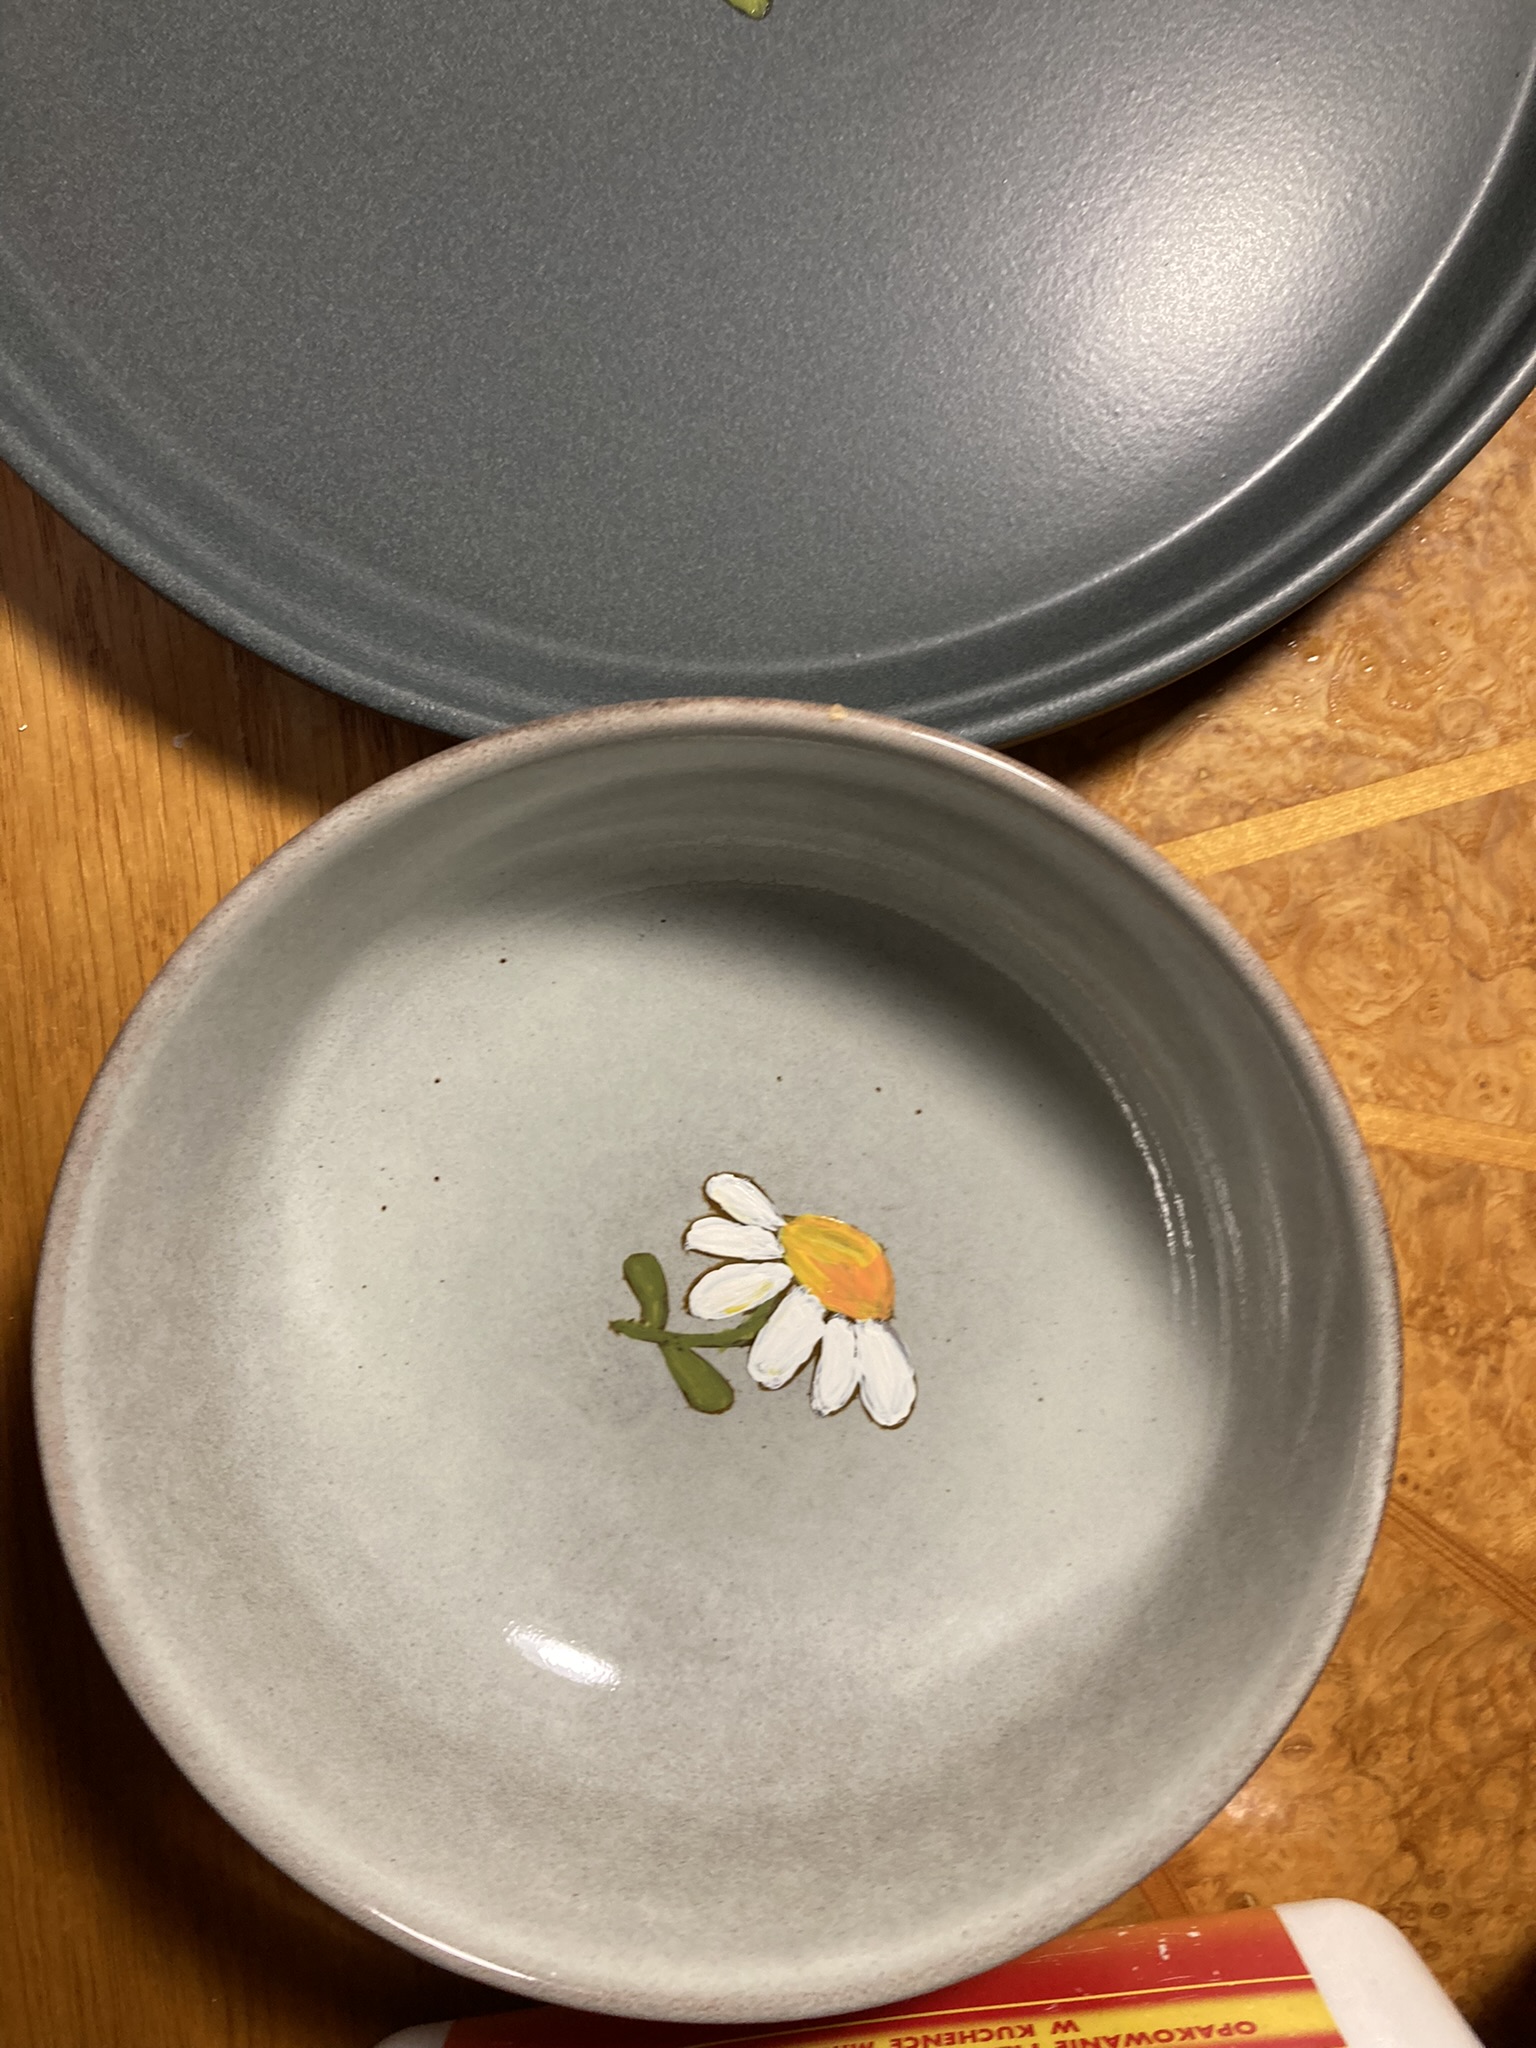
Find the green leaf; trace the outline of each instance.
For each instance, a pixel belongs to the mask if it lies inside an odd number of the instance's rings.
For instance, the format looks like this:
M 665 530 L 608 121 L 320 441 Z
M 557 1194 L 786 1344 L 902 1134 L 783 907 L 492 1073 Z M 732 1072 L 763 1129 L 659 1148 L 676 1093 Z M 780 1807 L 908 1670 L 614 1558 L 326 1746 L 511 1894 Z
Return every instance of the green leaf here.
M 767 17 L 773 0 L 729 0 L 729 4 L 742 14 L 754 20 L 760 20 Z
M 659 1261 L 650 1253 L 638 1252 L 626 1258 L 623 1267 L 623 1277 L 634 1295 L 640 1310 L 642 1322 L 653 1329 L 664 1329 L 668 1318 L 669 1300 L 667 1281 Z
M 663 1355 L 679 1388 L 691 1408 L 704 1413 L 721 1413 L 733 1406 L 734 1392 L 730 1384 L 714 1366 L 682 1342 L 672 1341 L 662 1345 Z

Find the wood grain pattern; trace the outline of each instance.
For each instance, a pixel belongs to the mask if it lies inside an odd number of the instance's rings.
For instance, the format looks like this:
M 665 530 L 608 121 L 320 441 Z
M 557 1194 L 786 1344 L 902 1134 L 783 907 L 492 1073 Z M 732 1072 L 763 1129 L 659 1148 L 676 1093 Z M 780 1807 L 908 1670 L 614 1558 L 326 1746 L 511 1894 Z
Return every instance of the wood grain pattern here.
M 1344 584 L 1253 647 L 1146 702 L 1024 749 L 1195 873 L 1287 984 L 1339 1069 L 1375 1150 L 1402 1274 L 1407 1342 L 1405 1427 L 1395 1494 L 1364 1598 L 1318 1689 L 1276 1752 L 1227 1810 L 1168 1866 L 1096 1918 L 1141 1919 L 1337 1890 L 1379 1906 L 1411 1933 L 1489 2039 L 1507 2048 L 1536 2038 L 1536 1085 L 1536 401 L 1437 500 Z M 192 1792 L 145 1731 L 95 1647 L 64 1573 L 41 1494 L 26 1394 L 27 1305 L 48 1193 L 75 1112 L 107 1044 L 149 977 L 200 916 L 256 863 L 328 806 L 446 742 L 323 695 L 237 650 L 146 590 L 0 471 L 0 1425 L 0 2043 L 58 2048 L 366 2048 L 392 2026 L 495 2005 L 491 1992 L 416 1963 L 313 1902 L 251 1851 Z
M 1397 1500 L 1425 1514 L 1525 1590 L 1525 1624 L 1536 1629 L 1536 1175 L 1486 1165 L 1381 1152 L 1375 1158 L 1399 1262 L 1405 1345 L 1404 1420 L 1396 1479 Z
M 1365 831 L 1382 824 L 1419 815 L 1473 798 L 1497 793 L 1536 780 L 1536 740 L 1518 740 L 1430 767 L 1164 842 L 1158 850 L 1188 877 L 1197 878 Z
M 1367 1144 L 1436 1157 L 1512 1167 L 1523 1172 L 1536 1171 L 1536 1133 L 1487 1122 L 1445 1117 L 1385 1104 L 1356 1101 L 1353 1107 L 1357 1122 Z
M 1141 702 L 1021 749 L 1038 766 L 1068 782 L 1149 840 L 1161 843 L 1373 784 L 1536 735 L 1536 579 L 1531 556 L 1536 524 L 1536 410 L 1528 403 L 1461 475 L 1349 578 L 1252 646 Z
M 1255 945 L 1324 1043 L 1346 1089 L 1358 1102 L 1536 1130 L 1536 788 L 1527 786 L 1384 825 L 1378 829 L 1204 878 L 1203 888 Z
M 1536 1806 L 1536 1644 L 1531 1633 L 1481 1605 L 1419 1555 L 1389 1540 L 1381 1545 L 1345 1636 L 1311 1698 L 1273 1754 L 1214 1823 L 1172 1865 L 1190 1908 L 1208 1912 L 1250 1903 L 1275 1904 L 1297 1896 L 1361 1898 L 1386 1913 L 1408 1933 L 1455 1997 L 1482 2009 L 1523 1965 L 1536 1932 L 1536 1836 L 1527 1819 Z

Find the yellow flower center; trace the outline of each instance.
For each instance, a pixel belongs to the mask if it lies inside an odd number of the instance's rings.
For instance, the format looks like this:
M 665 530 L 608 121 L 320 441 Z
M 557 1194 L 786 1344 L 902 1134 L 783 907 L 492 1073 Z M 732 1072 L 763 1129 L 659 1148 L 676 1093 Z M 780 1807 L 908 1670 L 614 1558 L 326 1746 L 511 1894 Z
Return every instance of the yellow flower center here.
M 894 1310 L 894 1275 L 881 1245 L 861 1230 L 837 1219 L 818 1215 L 801 1215 L 790 1218 L 780 1231 L 784 1258 L 797 1280 L 829 1310 L 854 1320 L 889 1320 Z

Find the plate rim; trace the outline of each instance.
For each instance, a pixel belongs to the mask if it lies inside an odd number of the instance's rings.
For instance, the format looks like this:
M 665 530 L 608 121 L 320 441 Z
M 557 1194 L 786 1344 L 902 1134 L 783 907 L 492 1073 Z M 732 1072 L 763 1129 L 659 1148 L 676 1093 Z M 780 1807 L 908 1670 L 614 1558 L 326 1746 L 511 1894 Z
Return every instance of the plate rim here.
M 1478 386 L 1468 415 L 1460 412 L 1425 442 L 1421 461 L 1408 464 L 1397 487 L 1320 545 L 1298 546 L 1281 574 L 1254 577 L 1240 604 L 1210 607 L 1211 617 L 1186 631 L 1171 631 L 1158 650 L 1121 664 L 1108 663 L 1094 680 L 1053 690 L 1033 703 L 1022 697 L 1020 673 L 993 679 L 988 689 L 1009 702 L 961 716 L 947 729 L 955 736 L 991 746 L 1027 740 L 1129 704 L 1238 650 L 1331 588 L 1418 512 L 1474 458 L 1536 388 L 1536 281 L 1533 275 L 1526 318 L 1530 333 L 1522 353 Z M 157 541 L 149 529 L 156 516 L 153 506 L 137 522 L 114 508 L 103 489 L 78 484 L 46 443 L 6 401 L 4 352 L 0 347 L 0 459 L 86 539 L 187 615 L 276 668 L 363 707 L 463 740 L 610 707 L 599 705 L 527 712 L 503 720 L 388 676 L 365 659 L 332 654 L 300 638 L 279 615 L 282 599 L 265 612 L 212 573 L 200 574 L 191 564 L 197 548 L 177 527 L 177 545 Z M 935 713 L 932 706 L 867 713 L 922 724 Z M 705 700 L 682 692 L 671 699 L 618 698 L 613 702 Z M 803 701 L 745 694 L 733 702 Z
M 1536 203 L 1521 197 L 1536 181 L 1536 61 L 1514 95 L 1505 129 L 1449 240 L 1370 358 L 1338 385 L 1324 407 L 1235 492 L 1204 507 L 1192 525 L 1044 600 L 1035 611 L 1078 602 L 1087 590 L 1125 582 L 1141 564 L 1182 546 L 1201 564 L 1205 548 L 1193 545 L 1229 503 L 1252 499 L 1339 434 L 1346 412 L 1362 451 L 1352 464 L 1328 467 L 1322 489 L 1283 490 L 1277 541 L 1221 552 L 1215 571 L 1197 570 L 1138 610 L 1138 625 L 1084 640 L 1035 669 L 987 665 L 985 680 L 949 694 L 914 691 L 877 711 L 992 744 L 1022 739 L 1118 707 L 1240 647 L 1326 590 L 1414 514 L 1469 461 L 1536 386 Z M 351 584 L 301 592 L 266 560 L 256 513 L 238 510 L 246 547 L 206 539 L 191 507 L 170 505 L 163 490 L 176 464 L 165 452 L 140 454 L 163 428 L 150 420 L 130 428 L 136 409 L 93 364 L 94 392 L 62 407 L 28 370 L 26 355 L 0 337 L 0 457 L 86 537 L 184 611 L 281 669 L 368 707 L 463 738 L 663 693 L 675 676 L 679 702 L 728 692 L 728 670 L 745 676 L 739 702 L 774 701 L 775 683 L 798 675 L 820 696 L 855 678 L 860 657 L 703 667 L 600 655 L 604 701 L 588 706 L 517 673 L 534 636 L 521 634 L 502 673 L 405 649 L 357 615 L 354 591 L 372 583 L 396 593 L 411 586 L 358 565 Z M 975 623 L 941 640 L 947 650 L 980 647 L 1004 628 L 1025 639 L 1032 610 L 1022 605 L 1000 622 Z M 182 462 L 191 486 L 224 508 L 238 505 L 237 479 Z M 1421 356 L 1433 366 L 1405 395 L 1382 387 Z M 507 692 L 505 717 L 471 701 L 494 684 Z M 416 595 L 420 618 L 456 613 L 457 607 Z M 1472 325 L 1464 317 L 1470 282 L 1483 281 Z M 23 293 L 0 274 L 0 309 Z M 54 366 L 68 353 L 66 329 L 48 356 Z M 109 434 L 91 431 L 110 410 Z M 124 448 L 140 458 L 125 469 Z

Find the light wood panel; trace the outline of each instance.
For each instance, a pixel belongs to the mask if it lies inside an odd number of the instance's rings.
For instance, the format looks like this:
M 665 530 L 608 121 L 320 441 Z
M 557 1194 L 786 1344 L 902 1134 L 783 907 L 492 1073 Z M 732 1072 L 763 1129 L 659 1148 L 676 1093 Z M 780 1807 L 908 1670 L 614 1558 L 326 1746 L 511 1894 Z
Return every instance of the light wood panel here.
M 1409 1931 L 1492 2042 L 1536 2040 L 1536 1468 L 1536 403 L 1412 524 L 1335 591 L 1255 646 L 1150 700 L 1021 751 L 1101 803 L 1197 878 L 1269 960 L 1336 1061 L 1376 1155 L 1402 1270 L 1408 1355 L 1405 1430 L 1395 1496 L 1364 1598 L 1313 1699 L 1252 1783 L 1196 1841 L 1100 1918 L 1133 1919 L 1338 1891 L 1381 1907 Z M 152 595 L 0 471 L 0 1452 L 0 2042 L 63 2048 L 365 2048 L 394 2025 L 495 2005 L 487 1991 L 413 1962 L 309 1900 L 227 1830 L 168 1764 L 115 1684 L 81 1618 L 49 1528 L 32 1445 L 25 1373 L 28 1298 L 48 1193 L 76 1109 L 111 1036 L 158 965 L 206 910 L 265 855 L 337 800 L 445 742 L 313 691 L 239 651 Z

